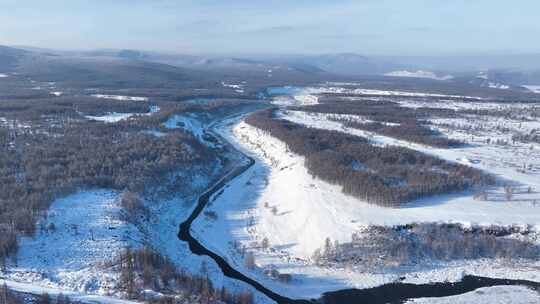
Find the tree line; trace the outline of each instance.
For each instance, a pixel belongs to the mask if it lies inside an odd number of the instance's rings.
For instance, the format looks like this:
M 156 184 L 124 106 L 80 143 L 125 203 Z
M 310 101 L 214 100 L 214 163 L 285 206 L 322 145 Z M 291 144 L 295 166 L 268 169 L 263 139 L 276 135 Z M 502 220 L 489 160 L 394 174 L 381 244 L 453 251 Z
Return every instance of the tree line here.
M 393 226 L 370 226 L 361 232 L 353 233 L 350 242 L 342 243 L 332 242 L 328 237 L 320 249 L 316 250 L 311 259 L 316 263 L 322 265 L 345 264 L 363 267 L 371 270 L 375 269 L 408 265 L 416 265 L 436 261 L 469 260 L 489 258 L 540 260 L 540 247 L 536 243 L 530 227 L 524 228 L 495 226 L 481 227 L 477 226 L 465 227 L 459 224 L 416 223 L 414 224 Z
M 311 128 L 280 119 L 274 118 L 274 110 L 263 110 L 254 113 L 245 119 L 247 123 L 264 131 L 284 142 L 289 150 L 305 157 L 305 166 L 310 174 L 325 181 L 342 186 L 343 192 L 373 204 L 385 206 L 398 206 L 409 201 L 423 197 L 438 194 L 464 190 L 473 186 L 480 186 L 494 183 L 494 178 L 476 169 L 463 165 L 449 162 L 415 151 L 401 147 L 389 146 L 382 147 L 370 144 L 367 139 L 336 131 Z
M 206 264 L 201 264 L 201 274 L 195 275 L 178 268 L 168 259 L 146 247 L 134 250 L 127 249 L 123 252 L 112 262 L 121 274 L 119 286 L 126 294 L 129 299 L 144 299 L 144 295 L 141 291 L 149 289 L 163 293 L 165 296 L 149 301 L 152 303 L 187 303 L 215 303 L 238 304 L 250 304 L 254 303 L 254 298 L 252 293 L 248 291 L 239 291 L 231 292 L 224 287 L 220 288 L 215 288 L 209 278 Z
M 360 122 L 350 118 L 336 117 L 330 119 L 341 122 L 348 127 L 376 133 L 386 136 L 394 138 L 427 145 L 440 148 L 450 148 L 462 145 L 463 143 L 457 140 L 450 139 L 429 127 L 429 123 L 426 119 L 436 115 L 439 117 L 456 117 L 459 112 L 449 109 L 439 109 L 423 107 L 417 108 L 401 107 L 398 103 L 388 100 L 375 100 L 369 99 L 358 101 L 351 101 L 346 99 L 336 98 L 331 98 L 328 96 L 324 98 L 322 103 L 315 105 L 300 107 L 294 107 L 291 109 L 315 113 L 321 113 L 354 115 L 369 120 L 369 122 Z

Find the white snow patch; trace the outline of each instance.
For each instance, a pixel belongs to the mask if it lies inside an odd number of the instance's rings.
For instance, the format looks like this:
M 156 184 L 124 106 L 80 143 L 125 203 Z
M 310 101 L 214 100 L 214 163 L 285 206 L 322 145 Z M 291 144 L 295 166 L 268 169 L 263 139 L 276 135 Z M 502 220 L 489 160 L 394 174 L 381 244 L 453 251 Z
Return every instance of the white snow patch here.
M 50 94 L 58 97 L 63 95 L 63 92 L 59 91 L 52 91 L 54 92 L 50 92 Z
M 479 72 L 476 77 L 477 78 L 481 79 L 488 80 L 488 78 L 487 73 L 482 71 L 483 72 Z
M 446 80 L 450 80 L 454 78 L 452 75 L 439 76 L 433 72 L 429 71 L 417 70 L 419 71 L 412 71 L 402 70 L 400 71 L 394 71 L 384 74 L 385 76 L 400 77 L 421 78 L 425 78 L 443 81 Z
M 144 97 L 137 97 L 131 96 L 115 95 L 97 94 L 93 94 L 92 97 L 106 99 L 110 99 L 122 101 L 148 101 L 149 99 L 150 98 Z
M 9 76 L 6 74 L 0 73 L 0 78 L 6 78 Z
M 222 82 L 222 86 L 225 87 L 239 90 L 242 89 L 243 89 L 244 85 L 242 84 L 228 84 L 224 82 Z
M 68 291 L 61 289 L 49 287 L 45 287 L 37 285 L 26 283 L 22 283 L 9 280 L 0 279 L 0 285 L 6 284 L 7 287 L 12 290 L 24 293 L 28 293 L 32 294 L 39 295 L 46 293 L 53 297 L 53 298 L 58 296 L 61 294 L 70 298 L 70 300 L 77 301 L 84 303 L 93 304 L 97 303 L 108 304 L 140 304 L 141 302 L 126 300 L 117 299 L 112 297 L 100 295 L 93 295 L 70 291 Z
M 538 292 L 528 288 L 520 286 L 497 286 L 491 287 L 481 288 L 471 292 L 460 295 L 438 298 L 424 298 L 411 300 L 405 303 L 411 304 L 415 303 L 420 304 L 469 304 L 473 303 L 478 304 L 505 304 L 509 303 L 518 304 L 533 304 L 540 303 L 540 295 Z
M 364 95 L 394 96 L 416 97 L 420 97 L 461 98 L 474 99 L 478 100 L 482 100 L 484 98 L 471 96 L 455 95 L 437 94 L 433 93 L 415 92 L 380 90 L 374 89 L 352 88 L 348 88 L 328 86 L 321 87 L 311 87 L 305 88 L 302 90 L 308 94 L 313 95 L 325 93 L 343 94 L 363 96 Z
M 511 86 L 496 82 L 488 82 L 487 85 L 489 88 L 500 89 L 506 90 L 510 88 L 510 87 Z
M 524 85 L 522 86 L 534 93 L 540 94 L 540 85 Z
M 111 113 L 106 115 L 98 116 L 86 115 L 85 117 L 91 120 L 100 121 L 108 123 L 114 123 L 131 117 L 135 115 L 134 113 L 121 113 L 113 112 Z
M 202 122 L 194 116 L 189 114 L 187 115 L 174 115 L 167 120 L 164 124 L 165 127 L 169 129 L 177 129 L 179 128 L 191 133 L 196 137 L 203 140 L 204 130 L 204 126 Z
M 151 106 L 149 112 L 147 113 L 124 113 L 112 112 L 105 115 L 96 116 L 90 115 L 85 115 L 84 117 L 91 120 L 100 121 L 107 123 L 114 123 L 139 115 L 145 116 L 147 115 L 151 115 L 159 111 L 161 109 L 157 106 Z

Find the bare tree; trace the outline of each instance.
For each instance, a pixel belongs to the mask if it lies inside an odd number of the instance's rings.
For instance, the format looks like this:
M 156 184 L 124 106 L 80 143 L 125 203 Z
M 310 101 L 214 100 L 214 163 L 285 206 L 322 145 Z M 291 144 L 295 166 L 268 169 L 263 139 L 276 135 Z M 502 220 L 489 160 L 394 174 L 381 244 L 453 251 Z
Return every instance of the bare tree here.
M 252 270 L 254 269 L 256 265 L 256 261 L 254 253 L 250 251 L 251 252 L 247 252 L 245 258 L 245 265 L 248 269 Z
M 261 245 L 263 250 L 268 250 L 268 249 L 270 246 L 269 241 L 267 237 L 265 237 L 262 241 Z
M 505 196 L 507 200 L 507 201 L 511 201 L 513 197 L 514 189 L 510 185 L 506 185 L 504 188 Z

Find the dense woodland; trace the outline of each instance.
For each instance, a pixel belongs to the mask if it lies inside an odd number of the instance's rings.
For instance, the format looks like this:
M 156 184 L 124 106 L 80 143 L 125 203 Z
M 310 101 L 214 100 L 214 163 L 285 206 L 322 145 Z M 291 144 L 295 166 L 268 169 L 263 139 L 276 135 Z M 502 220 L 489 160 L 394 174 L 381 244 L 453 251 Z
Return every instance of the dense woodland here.
M 42 107 L 39 103 L 18 110 L 17 122 L 28 124 L 27 128 L 15 127 L 11 125 L 0 126 L 0 261 L 17 250 L 17 235 L 21 233 L 28 235 L 34 234 L 36 220 L 45 214 L 50 204 L 54 199 L 74 192 L 81 188 L 102 187 L 144 193 L 156 185 L 165 186 L 171 181 L 168 177 L 170 173 L 216 159 L 215 153 L 202 144 L 190 134 L 179 130 L 165 130 L 160 124 L 176 113 L 201 112 L 208 116 L 228 114 L 247 104 L 241 101 L 223 101 L 200 104 L 187 104 L 163 103 L 163 110 L 155 114 L 112 124 L 90 121 L 80 118 L 68 119 L 74 112 L 74 107 L 86 104 L 86 99 L 71 99 L 72 104 L 63 104 L 63 109 L 51 118 L 33 114 L 40 111 L 48 112 L 55 104 L 46 104 Z M 167 134 L 159 138 L 143 131 L 149 129 L 161 129 Z M 95 106 L 88 105 L 89 109 L 100 109 L 100 103 L 98 99 Z M 0 115 L 7 114 L 6 106 L 0 107 Z
M 172 304 L 177 303 L 213 303 L 240 304 L 250 304 L 254 303 L 254 298 L 252 292 L 230 292 L 225 288 L 215 288 L 209 278 L 205 264 L 201 265 L 201 275 L 193 275 L 176 267 L 171 261 L 165 258 L 148 248 L 133 250 L 127 250 L 120 255 L 112 264 L 119 268 L 121 275 L 119 283 L 121 290 L 125 291 L 129 299 L 134 299 L 149 300 L 141 291 L 150 289 L 156 291 L 161 292 L 165 295 L 150 300 L 151 303 L 168 303 Z
M 346 264 L 362 267 L 366 269 L 385 268 L 395 266 L 412 265 L 428 263 L 436 261 L 469 260 L 487 258 L 540 260 L 540 248 L 531 237 L 531 227 L 502 227 L 498 226 L 474 227 L 467 227 L 457 224 L 422 223 L 391 227 L 387 226 L 372 226 L 352 235 L 351 242 L 340 244 L 329 239 L 313 255 L 314 262 L 320 264 Z
M 461 141 L 450 139 L 442 135 L 438 132 L 422 125 L 415 121 L 410 121 L 404 122 L 398 125 L 390 125 L 378 122 L 368 123 L 362 123 L 352 120 L 340 119 L 344 126 L 362 130 L 410 142 L 417 143 L 439 148 L 452 148 L 464 145 Z
M 341 185 L 344 193 L 349 194 L 371 203 L 386 206 L 398 206 L 409 201 L 426 196 L 462 190 L 475 186 L 481 186 L 494 183 L 494 178 L 468 166 L 452 163 L 405 148 L 389 146 L 385 147 L 375 146 L 369 143 L 367 139 L 335 131 L 311 128 L 303 126 L 284 120 L 274 118 L 274 110 L 262 110 L 251 115 L 246 119 L 247 123 L 264 131 L 284 142 L 291 151 L 305 157 L 305 164 L 309 172 L 314 176 L 331 183 Z
M 425 108 L 419 108 L 415 109 L 403 107 L 392 101 L 367 99 L 359 101 L 351 101 L 346 99 L 332 98 L 328 96 L 321 99 L 321 103 L 314 105 L 302 107 L 292 107 L 293 110 L 297 110 L 314 113 L 322 113 L 354 115 L 370 121 L 368 122 L 360 122 L 349 117 L 341 117 L 337 116 L 333 119 L 342 122 L 345 126 L 362 130 L 376 133 L 390 137 L 440 148 L 450 148 L 459 146 L 463 144 L 459 141 L 448 138 L 428 126 L 429 123 L 425 120 L 433 115 L 448 117 L 457 116 L 456 112 L 452 110 Z

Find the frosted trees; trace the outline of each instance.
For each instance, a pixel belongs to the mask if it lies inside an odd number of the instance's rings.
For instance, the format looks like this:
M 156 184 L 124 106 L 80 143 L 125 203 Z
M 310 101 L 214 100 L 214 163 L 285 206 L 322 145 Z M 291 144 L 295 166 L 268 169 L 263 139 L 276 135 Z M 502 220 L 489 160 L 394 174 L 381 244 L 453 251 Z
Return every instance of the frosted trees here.
M 513 197 L 514 190 L 512 186 L 508 185 L 507 185 L 504 187 L 505 197 L 507 201 L 511 201 Z
M 321 251 L 320 249 L 316 249 L 313 254 L 312 256 L 312 260 L 316 265 L 320 265 L 322 257 Z
M 254 253 L 250 251 L 251 252 L 247 252 L 245 256 L 245 265 L 248 269 L 252 270 L 254 269 L 256 265 L 256 261 Z
M 325 240 L 324 247 L 324 256 L 328 258 L 329 257 L 333 254 L 333 251 L 331 239 L 328 236 Z
M 262 241 L 261 244 L 262 249 L 264 250 L 268 250 L 270 246 L 268 238 L 265 237 Z

